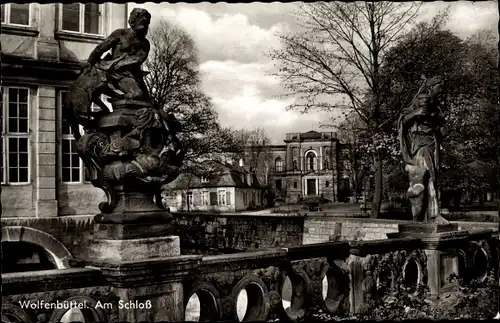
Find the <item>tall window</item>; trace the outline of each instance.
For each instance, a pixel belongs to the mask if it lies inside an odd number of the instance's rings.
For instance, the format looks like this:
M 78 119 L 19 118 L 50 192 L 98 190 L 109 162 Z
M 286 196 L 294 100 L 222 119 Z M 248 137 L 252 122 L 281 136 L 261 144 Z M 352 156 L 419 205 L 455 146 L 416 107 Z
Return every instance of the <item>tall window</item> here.
M 293 163 L 293 170 L 298 170 L 298 164 L 297 160 L 294 160 Z
M 71 129 L 67 122 L 62 121 L 61 126 L 61 168 L 62 182 L 67 183 L 82 183 L 83 164 L 81 159 L 79 158 L 76 147 L 76 141 L 73 136 Z M 62 110 L 62 105 L 66 100 L 67 92 L 63 90 L 60 94 L 60 107 Z
M 2 173 L 2 183 L 15 183 L 20 184 L 29 183 L 29 151 L 30 147 L 29 142 L 29 88 L 2 87 L 3 99 L 3 134 Z
M 203 191 L 201 197 L 201 203 L 203 206 L 207 206 L 211 203 L 208 202 L 210 202 L 210 198 L 209 191 Z
M 10 3 L 6 4 L 1 4 L 1 23 L 17 25 L 28 26 L 30 25 L 30 4 L 23 4 Z
M 314 170 L 315 168 L 316 158 L 316 154 L 313 152 L 311 151 L 306 154 L 306 156 L 307 166 L 308 170 Z
M 331 168 L 329 168 L 329 163 L 328 158 L 325 158 L 323 164 L 323 168 L 327 170 Z
M 95 3 L 69 3 L 67 4 L 62 4 L 61 21 L 61 30 L 85 34 L 102 35 L 102 5 Z
M 278 172 L 282 172 L 283 170 L 283 160 L 279 157 L 278 156 L 275 160 L 275 171 Z
M 193 193 L 194 192 L 190 191 L 186 193 L 187 204 L 190 206 L 194 206 Z
M 221 205 L 226 205 L 226 191 L 224 190 L 219 190 L 218 193 L 218 204 Z

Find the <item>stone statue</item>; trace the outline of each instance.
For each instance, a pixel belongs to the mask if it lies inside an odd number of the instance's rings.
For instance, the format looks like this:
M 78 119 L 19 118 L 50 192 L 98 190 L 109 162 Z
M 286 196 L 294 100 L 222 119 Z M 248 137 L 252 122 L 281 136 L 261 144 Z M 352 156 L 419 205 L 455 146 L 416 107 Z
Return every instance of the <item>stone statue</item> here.
M 185 155 L 185 150 L 177 136 L 182 127 L 174 116 L 161 109 L 154 108 L 150 101 L 141 66 L 148 56 L 150 45 L 146 37 L 151 17 L 150 13 L 144 9 L 134 8 L 130 15 L 129 22 L 131 29 L 117 29 L 92 52 L 80 76 L 72 86 L 64 107 L 64 117 L 72 127 L 77 144 L 78 153 L 84 162 L 87 171 L 93 185 L 104 190 L 107 196 L 107 201 L 100 204 L 101 214 L 96 217 L 96 222 L 109 223 L 144 222 L 146 218 L 169 217 L 168 213 L 159 209 L 153 201 L 153 196 L 157 195 L 162 186 L 176 178 Z M 109 95 L 113 108 L 112 113 L 99 98 L 101 94 Z M 96 103 L 102 110 L 97 112 L 90 111 L 92 102 Z M 82 125 L 86 131 L 82 136 L 78 129 L 78 125 Z M 102 55 L 110 49 L 110 54 L 101 59 Z
M 403 158 L 406 164 L 405 169 L 409 175 L 410 186 L 408 190 L 408 196 L 411 200 L 413 219 L 417 221 L 448 223 L 445 219 L 440 216 L 438 185 L 440 143 L 445 130 L 444 125 L 444 118 L 437 102 L 442 83 L 441 78 L 436 77 L 428 79 L 424 79 L 423 83 L 409 106 L 402 111 L 398 121 L 400 147 Z

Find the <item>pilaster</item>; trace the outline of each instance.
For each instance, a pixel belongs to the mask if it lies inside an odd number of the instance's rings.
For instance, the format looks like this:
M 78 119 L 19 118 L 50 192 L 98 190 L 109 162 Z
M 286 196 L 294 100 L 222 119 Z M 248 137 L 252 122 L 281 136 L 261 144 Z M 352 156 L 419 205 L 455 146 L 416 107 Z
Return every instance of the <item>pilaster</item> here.
M 35 141 L 36 149 L 36 182 L 35 186 L 36 198 L 36 204 L 35 208 L 37 217 L 46 217 L 57 216 L 58 206 L 56 188 L 57 168 L 56 159 L 56 92 L 54 87 L 46 86 L 38 86 L 38 107 L 37 112 Z
M 54 37 L 54 32 L 56 29 L 59 15 L 57 11 L 58 7 L 55 3 L 40 5 L 40 15 L 43 19 L 40 20 L 40 32 L 39 36 L 37 40 L 37 58 L 41 60 L 50 61 L 59 61 L 59 45 L 58 41 Z

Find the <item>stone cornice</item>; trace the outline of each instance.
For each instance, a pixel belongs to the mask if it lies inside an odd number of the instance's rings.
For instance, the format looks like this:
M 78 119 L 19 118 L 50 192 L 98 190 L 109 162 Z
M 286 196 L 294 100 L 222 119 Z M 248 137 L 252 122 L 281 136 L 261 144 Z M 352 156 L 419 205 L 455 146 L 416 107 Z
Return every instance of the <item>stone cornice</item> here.
M 24 26 L 20 26 L 5 24 L 1 23 L 1 33 L 4 34 L 14 35 L 21 36 L 34 37 L 38 36 L 39 32 L 35 27 Z
M 276 248 L 252 252 L 246 252 L 213 256 L 204 256 L 199 271 L 203 273 L 211 273 L 233 271 L 244 269 L 252 269 L 265 268 L 271 266 L 278 266 L 287 262 L 286 253 L 288 252 L 284 249 Z
M 178 282 L 182 281 L 185 277 L 191 275 L 196 269 L 200 265 L 202 256 L 192 255 L 186 255 L 184 256 L 176 256 L 165 258 L 150 259 L 141 261 L 127 261 L 119 263 L 107 262 L 109 263 L 91 263 L 92 267 L 100 269 L 108 282 L 115 287 L 130 287 L 156 285 L 164 283 Z
M 476 231 L 464 231 L 454 232 L 424 236 L 421 238 L 424 249 L 439 250 L 458 247 L 471 241 L 475 241 L 487 239 L 491 239 L 494 232 L 490 230 L 480 230 Z
M 100 271 L 96 269 L 86 268 L 71 268 L 69 269 L 46 270 L 42 271 L 13 273 L 2 274 L 2 291 L 3 295 L 10 295 L 51 291 L 58 290 L 71 289 L 109 285 Z
M 411 250 L 418 249 L 422 248 L 422 243 L 421 239 L 417 238 L 406 237 L 404 238 L 399 238 L 379 240 L 355 241 L 349 242 L 351 248 L 350 253 L 356 256 L 364 257 L 370 254 L 380 254 L 393 251 L 400 250 Z
M 350 246 L 348 242 L 329 242 L 325 243 L 308 244 L 300 246 L 296 246 L 287 248 L 287 259 L 290 261 L 312 258 L 326 257 L 334 259 L 347 259 L 349 255 L 350 251 Z
M 55 38 L 59 40 L 71 41 L 78 42 L 91 43 L 98 44 L 102 42 L 105 38 L 104 36 L 98 35 L 83 34 L 61 31 L 57 31 L 55 34 Z
M 2 78 L 4 83 L 35 84 L 47 84 L 67 87 L 71 83 L 79 76 L 83 65 L 79 62 L 68 62 L 48 61 L 2 54 L 1 61 Z

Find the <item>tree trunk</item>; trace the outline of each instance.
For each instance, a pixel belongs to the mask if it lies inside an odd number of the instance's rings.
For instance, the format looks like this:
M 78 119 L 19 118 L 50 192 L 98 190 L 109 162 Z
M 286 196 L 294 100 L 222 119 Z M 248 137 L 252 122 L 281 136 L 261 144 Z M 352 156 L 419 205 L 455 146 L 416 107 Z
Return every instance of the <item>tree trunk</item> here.
M 373 156 L 374 164 L 374 170 L 375 188 L 373 200 L 371 210 L 371 218 L 377 218 L 379 217 L 382 199 L 383 185 L 383 178 L 382 163 L 381 152 L 377 149 Z

